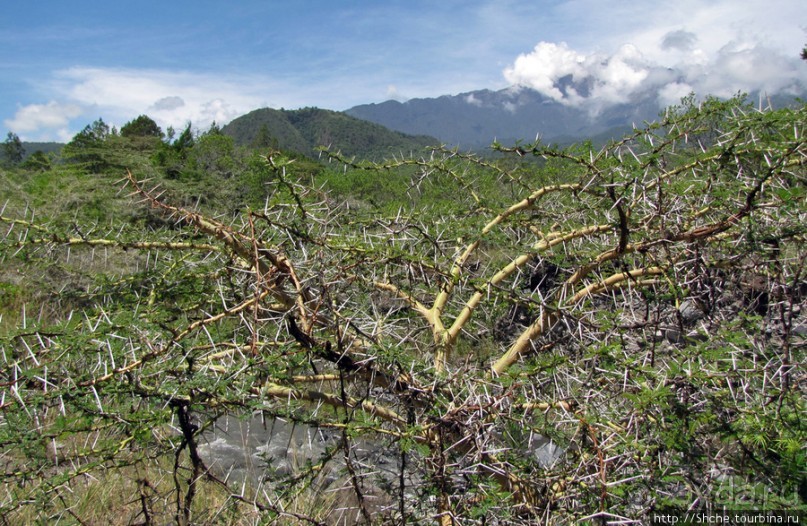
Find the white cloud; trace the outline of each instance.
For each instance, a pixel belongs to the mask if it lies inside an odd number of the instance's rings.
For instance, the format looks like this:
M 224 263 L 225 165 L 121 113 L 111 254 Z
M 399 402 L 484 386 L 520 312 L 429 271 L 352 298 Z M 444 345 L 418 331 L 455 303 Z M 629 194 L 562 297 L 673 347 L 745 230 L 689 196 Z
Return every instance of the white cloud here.
M 20 108 L 14 118 L 5 121 L 6 126 L 27 140 L 53 140 L 66 141 L 86 125 L 100 117 L 111 126 L 119 127 L 141 114 L 147 114 L 164 129 L 170 126 L 181 129 L 190 121 L 196 129 L 205 129 L 215 122 L 221 126 L 234 118 L 261 107 L 302 107 L 320 99 L 319 92 L 327 88 L 306 85 L 293 78 L 278 79 L 259 75 L 236 75 L 177 72 L 150 69 L 73 67 L 54 72 L 49 80 L 43 83 L 52 102 L 45 105 L 34 104 Z M 321 97 L 327 104 L 328 93 Z
M 332 107 L 346 92 L 358 98 L 357 103 L 378 86 L 357 85 L 355 79 L 318 84 L 292 75 L 280 77 L 267 75 L 182 72 L 151 69 L 73 67 L 54 72 L 43 84 L 48 97 L 53 99 L 52 108 L 72 108 L 70 113 L 61 113 L 65 116 L 57 121 L 53 115 L 42 116 L 38 121 L 30 118 L 24 121 L 16 118 L 6 122 L 12 130 L 23 129 L 10 126 L 19 122 L 28 122 L 29 136 L 50 140 L 68 140 L 86 125 L 100 117 L 111 126 L 119 127 L 139 115 L 146 114 L 165 130 L 169 125 L 181 130 L 190 121 L 197 130 L 207 129 L 214 121 L 220 126 L 243 114 L 262 107 L 293 108 L 307 106 Z M 394 85 L 389 85 L 388 94 L 400 100 L 406 100 Z M 29 113 L 37 109 L 43 114 L 51 111 L 51 107 L 32 105 Z
M 595 57 L 588 64 L 588 71 L 594 79 L 594 87 L 591 92 L 590 99 L 601 100 L 606 104 L 620 102 L 626 102 L 633 93 L 642 87 L 643 82 L 648 78 L 650 70 L 644 58 L 637 48 L 629 44 L 621 47 L 614 55 L 604 58 Z
M 266 105 L 261 85 L 253 79 L 245 79 L 241 82 L 233 82 L 209 75 L 181 72 L 168 72 L 157 70 L 83 68 L 76 67 L 57 72 L 54 87 L 65 97 L 84 107 L 95 109 L 108 122 L 119 126 L 140 114 L 147 114 L 163 127 L 171 126 L 180 127 L 189 121 L 197 128 L 206 128 L 213 122 L 223 124 L 246 112 Z
M 508 101 L 505 101 L 503 104 L 504 109 L 509 112 L 511 113 L 515 113 L 518 109 L 518 105 L 516 103 Z
M 530 53 L 520 55 L 503 73 L 506 80 L 514 85 L 531 88 L 556 101 L 573 106 L 586 106 L 593 114 L 609 105 L 627 102 L 633 94 L 645 91 L 655 95 L 662 106 L 677 102 L 692 91 L 700 96 L 711 95 L 728 97 L 740 92 L 750 92 L 802 94 L 807 87 L 807 69 L 797 55 L 787 56 L 745 34 L 738 34 L 736 39 L 711 52 L 698 46 L 701 39 L 694 33 L 681 29 L 664 32 L 657 43 L 659 49 L 665 50 L 666 58 L 675 60 L 673 65 L 662 65 L 659 61 L 650 59 L 635 46 L 626 43 L 610 54 L 595 52 L 586 54 L 572 49 L 565 43 L 540 42 Z
M 76 67 L 55 72 L 47 85 L 52 101 L 46 104 L 32 104 L 20 107 L 13 118 L 5 120 L 4 124 L 25 140 L 49 140 L 68 141 L 85 125 L 101 117 L 109 124 L 119 127 L 141 114 L 147 114 L 165 129 L 169 126 L 179 128 L 191 121 L 196 129 L 205 129 L 214 121 L 221 125 L 251 110 L 268 105 L 263 92 L 273 86 L 267 79 L 245 77 L 231 81 L 222 80 L 221 76 L 152 70 L 88 68 Z
M 671 82 L 660 87 L 658 91 L 658 100 L 661 106 L 669 106 L 679 103 L 682 99 L 695 91 L 694 87 L 684 82 Z
M 405 102 L 408 98 L 402 94 L 400 92 L 397 86 L 393 84 L 389 84 L 387 87 L 386 94 L 388 100 L 393 100 L 401 102 Z
M 729 96 L 739 91 L 761 91 L 771 93 L 786 91 L 796 93 L 807 84 L 807 70 L 797 57 L 786 57 L 762 45 L 752 45 L 740 42 L 732 42 L 720 49 L 707 67 L 696 70 L 701 75 L 696 79 L 702 91 L 722 96 Z
M 504 70 L 505 79 L 512 84 L 529 87 L 555 100 L 572 104 L 580 103 L 581 98 L 577 92 L 573 89 L 564 93 L 557 85 L 560 80 L 570 76 L 575 80 L 582 81 L 589 76 L 585 68 L 586 57 L 569 48 L 566 43 L 557 44 L 546 42 L 540 42 L 531 53 L 520 55 L 512 66 Z
M 541 41 L 530 54 L 521 54 L 515 61 L 514 65 L 504 70 L 504 75 L 507 81 L 513 84 L 531 88 L 559 102 L 570 105 L 577 105 L 594 102 L 598 105 L 607 105 L 627 101 L 632 93 L 640 88 L 651 72 L 644 58 L 637 48 L 631 45 L 623 45 L 611 56 L 595 53 L 586 55 L 573 50 L 565 43 L 557 44 Z
M 807 83 L 807 67 L 798 57 L 806 38 L 803 5 L 793 0 L 769 3 L 753 0 L 678 0 L 674 2 L 651 1 L 638 3 L 625 0 L 602 2 L 598 0 L 561 0 L 553 10 L 566 24 L 562 43 L 549 24 L 544 39 L 532 51 L 519 55 L 502 73 L 509 83 L 532 88 L 553 99 L 569 105 L 587 105 L 593 112 L 606 105 L 625 100 L 629 95 L 645 91 L 656 96 L 662 105 L 681 100 L 672 97 L 693 91 L 702 96 L 709 94 L 727 96 L 742 92 L 760 91 L 772 94 L 784 91 L 804 93 Z
M 6 127 L 16 133 L 24 140 L 48 140 L 52 138 L 63 140 L 71 135 L 67 128 L 71 119 L 80 116 L 83 110 L 79 105 L 71 103 L 60 103 L 53 100 L 46 104 L 32 104 L 20 107 L 15 114 L 13 118 L 4 120 Z M 52 131 L 55 135 L 41 136 L 35 133 L 42 129 L 47 129 Z

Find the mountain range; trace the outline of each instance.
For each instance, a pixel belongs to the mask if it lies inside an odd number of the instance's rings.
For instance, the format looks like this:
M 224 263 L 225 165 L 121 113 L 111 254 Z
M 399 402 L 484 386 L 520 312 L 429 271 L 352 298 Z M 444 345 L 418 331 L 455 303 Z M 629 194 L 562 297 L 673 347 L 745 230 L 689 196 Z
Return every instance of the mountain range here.
M 317 147 L 325 146 L 349 156 L 376 160 L 394 155 L 407 154 L 441 144 L 462 149 L 480 151 L 487 148 L 495 141 L 508 145 L 519 141 L 530 142 L 540 138 L 544 143 L 568 144 L 587 139 L 599 144 L 621 136 L 632 128 L 657 119 L 662 110 L 654 94 L 636 95 L 628 102 L 597 109 L 592 105 L 576 106 L 560 103 L 532 89 L 513 87 L 496 91 L 486 89 L 434 98 L 419 98 L 401 102 L 392 100 L 381 103 L 360 105 L 341 112 L 315 108 L 292 110 L 261 108 L 236 118 L 222 128 L 222 132 L 232 137 L 237 144 L 255 147 L 270 147 L 298 152 L 313 156 Z M 749 101 L 763 100 L 775 108 L 793 104 L 796 97 L 781 94 L 769 97 L 751 94 Z M 26 152 L 57 150 L 62 145 L 54 143 L 24 143 Z M 572 86 L 578 92 L 585 92 L 585 86 Z
M 574 106 L 560 103 L 531 89 L 512 87 L 497 91 L 481 90 L 435 98 L 411 99 L 405 102 L 387 101 L 382 103 L 361 105 L 348 109 L 345 113 L 404 133 L 433 135 L 449 146 L 474 149 L 485 148 L 495 141 L 505 144 L 541 138 L 544 142 L 571 143 L 585 138 L 600 142 L 620 136 L 631 128 L 657 119 L 662 111 L 655 94 L 636 95 L 627 103 L 613 105 L 597 110 L 592 106 Z M 763 99 L 776 108 L 794 102 L 795 97 L 780 95 Z M 748 100 L 757 101 L 760 94 L 751 94 Z M 577 91 L 583 91 L 586 87 L 578 87 Z
M 341 150 L 343 154 L 364 157 L 381 157 L 440 144 L 465 149 L 480 150 L 488 147 L 496 140 L 504 144 L 520 141 L 532 141 L 539 137 L 546 142 L 569 143 L 586 138 L 597 142 L 620 136 L 632 127 L 657 118 L 660 110 L 655 98 L 647 97 L 610 107 L 596 113 L 556 102 L 531 89 L 508 88 L 500 91 L 480 90 L 453 95 L 360 105 L 341 112 L 312 108 L 294 110 L 258 109 L 235 119 L 221 129 L 240 145 L 268 146 L 307 153 L 322 145 Z

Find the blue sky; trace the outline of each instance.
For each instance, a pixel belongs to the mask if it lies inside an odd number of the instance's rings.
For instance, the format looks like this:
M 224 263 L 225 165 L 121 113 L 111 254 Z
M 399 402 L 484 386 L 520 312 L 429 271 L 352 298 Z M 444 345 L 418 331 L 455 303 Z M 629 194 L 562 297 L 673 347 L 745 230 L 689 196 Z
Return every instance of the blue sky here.
M 45 1 L 7 2 L 0 25 L 0 121 L 24 140 L 66 140 L 97 117 L 118 126 L 143 113 L 165 126 L 183 127 L 189 121 L 203 130 L 214 120 L 221 124 L 258 107 L 291 108 L 310 106 L 343 110 L 358 104 L 460 93 L 480 89 L 500 89 L 513 85 L 533 88 L 564 103 L 604 105 L 620 101 L 636 90 L 653 87 L 662 106 L 692 91 L 724 95 L 759 89 L 773 92 L 807 87 L 807 63 L 797 58 L 807 39 L 807 16 L 800 0 L 681 0 L 605 1 L 600 0 L 482 1 L 237 1 Z M 591 80 L 596 89 L 585 97 L 555 91 L 554 81 L 568 74 Z

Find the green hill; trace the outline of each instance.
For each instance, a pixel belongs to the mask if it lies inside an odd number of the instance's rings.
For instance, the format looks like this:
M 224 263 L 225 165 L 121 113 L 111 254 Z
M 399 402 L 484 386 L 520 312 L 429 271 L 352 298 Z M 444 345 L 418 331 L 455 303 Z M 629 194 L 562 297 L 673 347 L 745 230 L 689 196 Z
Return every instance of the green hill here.
M 23 142 L 22 145 L 25 151 L 25 156 L 26 158 L 38 151 L 45 153 L 60 153 L 64 144 L 55 142 Z
M 414 136 L 390 130 L 384 126 L 352 117 L 344 113 L 315 108 L 307 108 L 296 110 L 278 110 L 263 107 L 235 119 L 222 128 L 223 132 L 232 137 L 238 145 L 269 147 L 290 150 L 313 155 L 316 148 L 320 146 L 326 146 L 348 155 L 368 158 L 408 152 L 439 144 L 439 140 L 428 136 Z

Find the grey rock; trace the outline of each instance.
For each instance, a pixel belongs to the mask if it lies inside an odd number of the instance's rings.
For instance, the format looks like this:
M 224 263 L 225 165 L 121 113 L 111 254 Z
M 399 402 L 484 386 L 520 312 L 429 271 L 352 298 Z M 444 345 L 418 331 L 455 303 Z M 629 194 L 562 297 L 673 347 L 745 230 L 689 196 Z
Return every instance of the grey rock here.
M 694 300 L 689 300 L 689 299 L 682 302 L 678 310 L 684 323 L 690 324 L 702 319 L 705 315 L 703 311 Z
M 540 435 L 536 435 L 529 440 L 528 446 L 533 456 L 541 467 L 547 468 L 553 466 L 556 462 L 562 458 L 565 453 L 565 449 L 553 442 L 550 438 Z
M 259 414 L 246 419 L 240 419 L 234 416 L 223 417 L 215 428 L 205 433 L 200 441 L 199 452 L 209 469 L 217 476 L 235 478 L 256 482 L 262 479 L 268 470 L 280 475 L 292 473 L 294 465 L 301 465 L 308 460 L 316 460 L 324 453 L 328 444 L 333 444 L 334 440 L 315 429 L 307 426 L 296 425 L 277 419 L 264 420 Z
M 664 330 L 664 338 L 670 343 L 681 343 L 684 339 L 683 335 L 678 329 L 674 328 L 668 328 Z
M 687 333 L 686 337 L 688 341 L 692 342 L 701 341 L 701 342 L 706 341 L 710 338 L 708 335 L 702 332 L 694 330 Z

